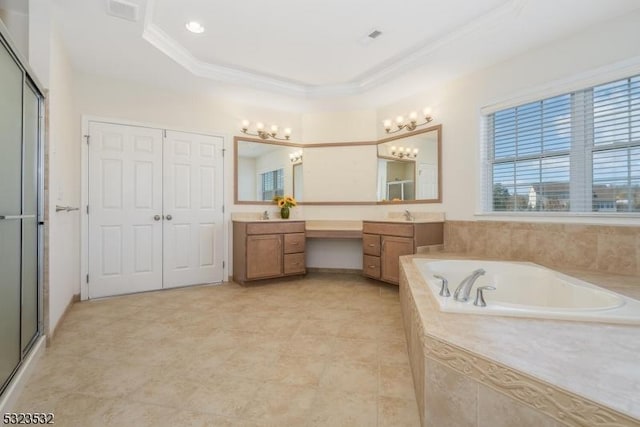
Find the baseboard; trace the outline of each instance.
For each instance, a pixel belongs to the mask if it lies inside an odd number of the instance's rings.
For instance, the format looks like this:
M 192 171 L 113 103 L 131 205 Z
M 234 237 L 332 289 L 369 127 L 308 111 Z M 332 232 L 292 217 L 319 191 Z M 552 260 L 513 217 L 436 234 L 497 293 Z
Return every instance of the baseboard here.
M 54 329 L 50 329 L 50 333 L 47 337 L 47 347 L 51 345 L 60 326 L 64 321 L 71 309 L 73 305 L 81 300 L 80 294 L 74 294 L 66 307 L 64 312 L 58 321 Z
M 22 392 L 27 381 L 33 372 L 39 359 L 45 351 L 46 343 L 46 338 L 42 335 L 34 344 L 29 354 L 23 362 L 6 389 L 4 393 L 0 398 L 0 414 L 11 412 L 20 395 Z
M 326 273 L 341 274 L 345 274 L 362 275 L 362 269 L 356 269 L 334 268 L 325 268 L 307 267 L 306 270 L 310 273 Z

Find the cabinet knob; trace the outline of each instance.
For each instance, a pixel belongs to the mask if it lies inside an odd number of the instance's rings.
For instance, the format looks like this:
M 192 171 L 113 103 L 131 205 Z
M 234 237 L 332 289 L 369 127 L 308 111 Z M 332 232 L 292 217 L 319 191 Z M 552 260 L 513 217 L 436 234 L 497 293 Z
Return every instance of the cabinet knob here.
M 376 268 L 375 265 L 369 265 L 369 268 L 372 269 Z
M 372 243 L 369 243 L 368 245 L 369 247 L 373 247 L 376 246 Z

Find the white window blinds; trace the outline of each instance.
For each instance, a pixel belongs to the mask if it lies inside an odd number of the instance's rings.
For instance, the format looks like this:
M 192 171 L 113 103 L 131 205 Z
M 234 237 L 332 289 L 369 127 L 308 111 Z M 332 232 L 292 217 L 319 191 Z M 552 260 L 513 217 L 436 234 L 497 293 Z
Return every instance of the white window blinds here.
M 498 111 L 486 116 L 486 149 L 485 173 L 487 186 L 484 196 L 485 212 L 512 211 L 628 212 L 640 212 L 640 76 L 626 79 Z
M 284 169 L 278 169 L 272 171 L 266 172 L 261 174 L 261 195 L 263 201 L 271 201 L 276 196 L 284 196 Z

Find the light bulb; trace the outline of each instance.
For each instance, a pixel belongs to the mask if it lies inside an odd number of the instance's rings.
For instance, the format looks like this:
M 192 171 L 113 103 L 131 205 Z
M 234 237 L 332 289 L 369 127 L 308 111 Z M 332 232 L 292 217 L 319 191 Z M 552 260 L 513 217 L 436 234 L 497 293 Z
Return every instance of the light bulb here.
M 414 111 L 410 113 L 409 117 L 411 121 L 416 121 L 417 119 L 417 113 Z
M 427 117 L 431 115 L 431 108 L 427 107 L 426 106 L 423 110 L 423 114 L 426 118 Z
M 413 154 L 416 155 L 418 154 L 419 150 L 418 148 L 414 148 L 413 150 Z
M 256 128 L 259 130 L 263 130 L 264 128 L 264 124 L 260 122 L 256 123 Z
M 272 125 L 271 128 L 271 132 L 273 133 L 277 133 L 278 129 L 278 126 L 276 125 Z
M 383 124 L 385 129 L 390 129 L 391 127 L 391 120 L 387 119 L 385 120 L 384 120 Z
M 291 135 L 292 130 L 290 129 L 292 128 L 285 128 L 284 130 L 284 134 L 287 135 Z
M 397 124 L 402 124 L 404 120 L 402 116 L 398 116 L 396 119 Z
M 391 149 L 392 153 L 395 153 L 397 149 L 397 148 L 396 146 L 392 146 Z

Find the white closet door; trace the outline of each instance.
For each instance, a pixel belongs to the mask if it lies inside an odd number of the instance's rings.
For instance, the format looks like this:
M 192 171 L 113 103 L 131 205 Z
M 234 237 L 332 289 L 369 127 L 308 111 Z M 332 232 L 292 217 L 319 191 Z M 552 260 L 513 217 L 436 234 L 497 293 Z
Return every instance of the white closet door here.
M 95 122 L 91 122 L 89 128 L 90 139 L 89 152 L 89 297 L 93 298 L 162 288 L 162 130 Z
M 164 277 L 164 288 L 223 281 L 223 184 L 223 138 L 181 132 L 167 131 L 164 146 Z

